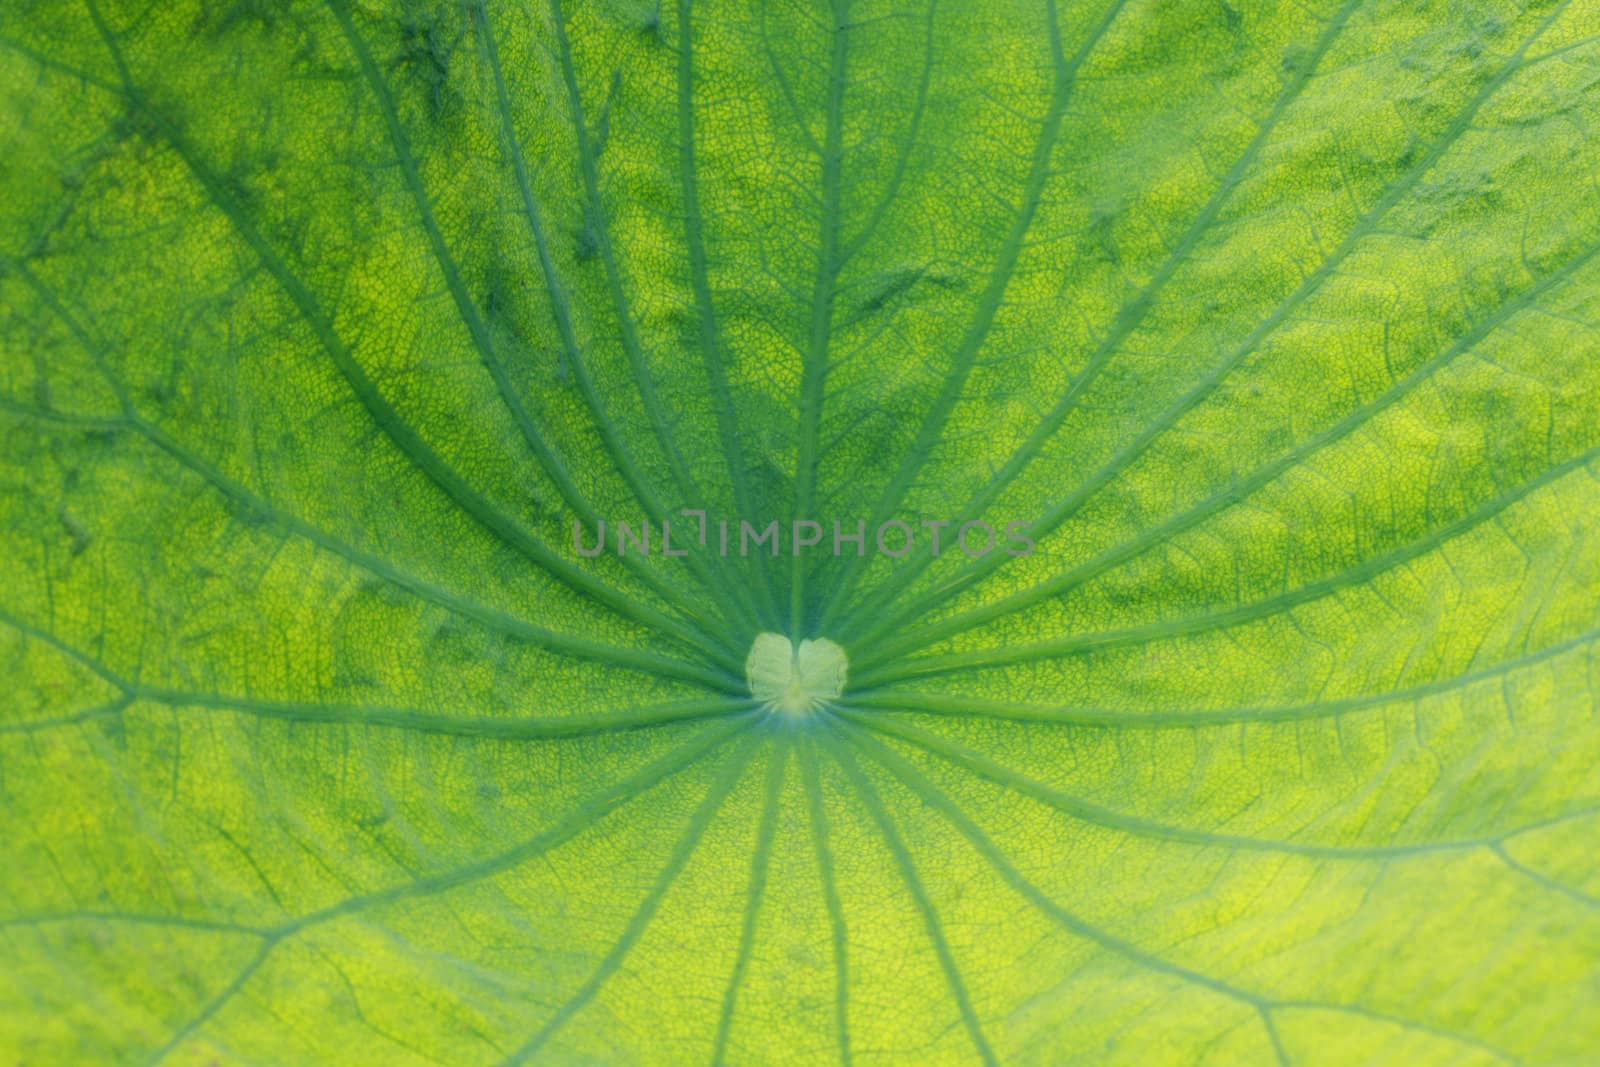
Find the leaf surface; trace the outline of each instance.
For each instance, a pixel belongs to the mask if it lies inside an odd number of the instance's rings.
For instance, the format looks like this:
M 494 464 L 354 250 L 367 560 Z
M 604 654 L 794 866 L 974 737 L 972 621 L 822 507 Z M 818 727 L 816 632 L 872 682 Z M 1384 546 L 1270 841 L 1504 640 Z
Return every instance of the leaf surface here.
M 200 3 L 13 2 L 0 15 L 0 651 L 0 1048 L 13 1063 L 320 1064 L 633 1063 L 1580 1064 L 1600 1050 L 1600 664 L 1600 287 L 1598 24 L 1591 4 L 977 0 Z M 742 553 L 740 519 L 783 538 Z M 791 552 L 795 521 L 816 521 L 819 547 Z M 651 551 L 617 552 L 623 522 Z

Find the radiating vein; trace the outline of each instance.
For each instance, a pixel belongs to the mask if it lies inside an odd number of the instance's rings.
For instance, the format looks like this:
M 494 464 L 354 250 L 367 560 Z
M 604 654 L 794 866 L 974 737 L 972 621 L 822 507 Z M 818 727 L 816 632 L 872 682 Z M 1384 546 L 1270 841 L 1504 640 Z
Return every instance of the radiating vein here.
M 686 508 L 700 505 L 704 500 L 676 442 L 669 421 L 660 402 L 623 281 L 610 234 L 610 224 L 600 188 L 596 156 L 589 132 L 566 25 L 562 0 L 549 0 L 552 30 L 571 117 L 578 156 L 579 170 L 587 205 L 586 217 L 606 278 L 623 350 L 632 368 L 636 387 L 653 433 Z M 705 572 L 717 585 L 730 606 L 736 606 L 748 619 L 756 616 L 745 588 L 729 579 L 722 568 L 708 567 Z
M 849 993 L 848 968 L 848 936 L 829 838 L 829 826 L 821 788 L 815 738 L 808 735 L 801 745 L 801 777 L 806 793 L 809 819 L 821 890 L 829 920 L 835 982 L 834 1022 L 842 1067 L 850 1067 L 852 1060 L 848 1015 Z
M 175 1030 L 162 1045 L 153 1050 L 145 1060 L 147 1067 L 151 1067 L 162 1062 L 186 1040 L 197 1032 L 240 992 L 255 974 L 267 961 L 277 943 L 277 938 L 269 936 L 263 940 L 247 963 L 235 974 L 231 980 L 204 1003 L 198 1011 Z
M 522 436 L 573 511 L 593 528 L 601 518 L 580 492 L 561 458 L 545 439 L 511 383 L 486 325 L 450 252 L 433 213 L 430 200 L 391 93 L 344 8 L 345 0 L 327 0 L 377 101 L 427 241 L 470 336 Z M 665 509 L 619 442 L 595 395 L 569 327 L 562 332 L 575 373 L 595 418 L 601 436 L 630 487 L 658 521 L 665 517 Z M 487 22 L 480 2 L 475 8 L 495 77 L 506 137 L 517 162 L 517 176 L 530 224 L 537 222 L 520 145 L 510 124 L 510 116 Z M 695 624 L 706 640 L 722 644 L 722 634 L 683 603 L 685 598 L 668 590 L 666 601 Z M 537 235 L 541 262 L 553 297 L 559 291 L 540 231 Z M 649 574 L 649 568 L 640 564 L 636 569 Z M 637 557 L 623 557 L 638 564 Z
M 1305 461 L 1308 457 L 1340 441 L 1387 410 L 1464 353 L 1469 352 L 1512 317 L 1537 306 L 1537 301 L 1555 288 L 1570 281 L 1600 253 L 1600 241 L 1588 245 L 1473 325 L 1467 332 L 1379 394 L 1286 453 L 1186 511 L 1148 527 L 1135 536 L 1081 564 L 1033 586 L 984 605 L 914 629 L 902 640 L 884 643 L 881 654 L 901 653 L 1030 607 L 1082 585 L 1229 508 Z M 1002 552 L 989 557 L 1009 558 Z
M 925 659 L 910 659 L 876 670 L 872 669 L 894 651 L 885 646 L 859 659 L 858 685 L 870 687 L 925 674 L 1006 666 L 1076 654 L 1142 645 L 1244 625 L 1369 582 L 1479 529 L 1534 493 L 1595 463 L 1600 457 L 1599 444 L 1546 468 L 1528 481 L 1504 491 L 1451 522 L 1432 529 L 1416 539 L 1362 559 L 1343 570 L 1262 599 L 1180 618 L 1160 620 L 1116 630 L 1076 633 L 1044 641 L 1006 644 L 1002 647 L 973 649 Z
M 1505 840 L 1558 821 L 1586 818 L 1600 812 L 1600 802 L 1490 835 L 1376 845 L 1337 845 L 1198 830 L 1116 810 L 1048 786 L 970 748 L 906 724 L 840 709 L 835 712 L 860 729 L 851 735 L 861 749 L 881 761 L 893 762 L 894 752 L 861 731 L 899 738 L 957 768 L 1066 815 L 1085 824 L 1141 838 L 1199 847 L 1284 854 L 1316 859 L 1385 862 L 1486 849 L 1499 855 Z
M 400 170 L 428 246 L 479 358 L 494 382 L 501 401 L 526 444 L 570 507 L 592 525 L 597 515 L 574 482 L 563 461 L 547 441 L 512 384 L 483 317 L 450 250 L 432 209 L 432 198 L 424 182 L 407 133 L 401 121 L 392 92 L 377 69 L 370 52 L 351 21 L 343 0 L 327 0 L 327 5 L 338 22 L 380 112 Z
M 840 266 L 840 228 L 843 151 L 843 109 L 847 72 L 849 32 L 849 0 L 829 0 L 830 42 L 820 179 L 820 204 L 816 256 L 806 348 L 803 355 L 796 436 L 797 454 L 793 514 L 794 521 L 816 521 L 813 512 L 820 455 L 819 439 L 833 327 L 836 290 Z M 806 634 L 805 578 L 810 562 L 797 551 L 791 557 L 788 632 L 798 638 Z
M 916 437 L 885 487 L 866 525 L 872 530 L 895 516 L 914 480 L 936 448 L 997 315 L 1041 203 L 1050 174 L 1050 164 L 1080 68 L 1104 38 L 1127 0 L 1113 0 L 1080 49 L 1069 59 L 1064 53 L 1055 0 L 1045 0 L 1044 9 L 1052 70 L 1051 96 L 1034 148 L 1020 202 L 971 319 L 953 353 L 934 402 L 920 424 Z M 850 558 L 825 607 L 819 632 L 827 632 L 851 594 L 864 565 L 865 556 Z
M 312 292 L 259 230 L 251 215 L 222 178 L 201 159 L 180 129 L 151 105 L 130 77 L 118 43 L 99 16 L 94 0 L 86 0 L 107 48 L 125 79 L 117 92 L 150 121 L 290 299 L 374 423 L 419 470 L 477 523 L 507 546 L 570 587 L 589 596 L 624 617 L 638 621 L 697 649 L 704 639 L 685 629 L 683 623 L 643 604 L 562 560 L 467 483 L 398 412 L 378 388 L 337 333 Z
M 952 523 L 956 526 L 983 515 L 988 507 L 1039 455 L 1073 413 L 1085 391 L 1121 350 L 1121 345 L 1144 320 L 1160 292 L 1190 258 L 1204 236 L 1213 229 L 1224 207 L 1250 172 L 1278 124 L 1311 81 L 1325 55 L 1363 0 L 1348 0 L 1329 21 L 1245 147 L 1160 266 L 1115 315 L 1107 332 L 1051 409 L 1038 421 L 1025 440 L 961 509 Z M 860 621 L 874 619 L 875 611 L 894 601 L 935 559 L 919 545 L 917 551 L 874 589 L 858 611 L 851 612 L 840 631 L 841 641 L 855 636 Z
M 411 732 L 483 740 L 569 740 L 734 716 L 752 710 L 751 703 L 726 696 L 661 702 L 645 706 L 585 714 L 490 719 L 385 707 L 309 704 L 196 694 L 159 688 L 137 688 L 139 697 L 174 707 L 215 707 L 269 719 L 316 724 L 355 725 L 397 729 Z
M 493 31 L 483 0 L 471 7 L 494 89 L 494 101 L 523 210 L 531 235 L 563 351 L 589 411 L 594 417 L 594 425 L 613 462 L 634 495 L 658 523 L 671 522 L 665 505 L 623 441 L 601 398 L 574 329 L 570 301 L 560 279 L 528 169 L 528 160 L 517 135 Z M 684 559 L 706 592 L 726 592 L 697 552 Z M 718 596 L 718 604 L 727 622 L 739 619 L 735 605 Z M 590 512 L 585 520 L 594 526 L 599 517 Z
M 276 931 L 286 936 L 323 923 L 397 901 L 433 895 L 503 873 L 561 846 L 620 808 L 704 758 L 745 729 L 746 722 L 740 721 L 705 729 L 697 738 L 686 742 L 636 772 L 584 800 L 539 834 L 484 859 L 351 898 L 287 922 Z
M 1156 955 L 1085 920 L 1059 904 L 1026 878 L 978 825 L 942 791 L 904 759 L 879 746 L 886 768 L 965 837 L 1002 880 L 1043 914 L 1069 932 L 1146 969 L 1203 988 L 1249 1007 L 1261 1022 L 1268 1040 L 1282 1060 L 1284 1051 L 1270 1017 L 1276 1012 L 1293 1008 L 1315 1008 L 1372 1017 L 1475 1047 L 1503 1060 L 1514 1060 L 1509 1054 L 1472 1035 L 1447 1030 L 1425 1023 L 1377 1012 L 1359 1006 L 1308 1000 L 1279 1001 Z
M 174 928 L 265 937 L 269 936 L 269 930 L 228 921 L 181 915 L 167 915 L 114 911 L 77 910 L 73 911 L 43 912 L 5 917 L 0 917 L 0 928 L 31 928 L 55 924 L 86 923 L 101 923 Z
M 101 430 L 123 428 L 143 437 L 186 469 L 196 474 L 245 515 L 267 522 L 331 555 L 343 559 L 389 584 L 483 627 L 489 632 L 572 658 L 621 667 L 664 678 L 694 683 L 718 692 L 743 695 L 744 685 L 725 669 L 708 667 L 668 656 L 547 629 L 453 591 L 441 588 L 400 569 L 384 558 L 355 547 L 267 501 L 222 474 L 157 427 L 134 414 L 111 420 L 94 420 L 91 425 Z
M 700 738 L 682 745 L 627 778 L 588 798 L 548 829 L 510 849 L 486 859 L 356 897 L 294 919 L 264 932 L 260 949 L 232 981 L 204 1004 L 199 1012 L 182 1024 L 148 1061 L 153 1066 L 208 1022 L 251 978 L 277 946 L 308 928 L 394 901 L 442 892 L 505 872 L 565 843 L 615 810 L 682 771 L 724 744 L 739 727 L 733 726 L 704 732 Z
M 1518 860 L 1507 851 L 1504 841 L 1496 841 L 1490 846 L 1492 853 L 1510 869 L 1524 876 L 1546 890 L 1561 895 L 1591 910 L 1600 910 L 1600 897 L 1585 893 L 1543 873 Z M 1600 807 L 1595 810 L 1600 813 Z
M 676 882 L 726 798 L 742 775 L 755 749 L 763 740 L 758 736 L 750 736 L 730 759 L 727 769 L 717 778 L 696 810 L 651 888 L 610 950 L 590 976 L 540 1029 L 503 1061 L 507 1065 L 523 1063 L 536 1054 L 552 1036 L 591 1000 L 620 968 L 626 957 L 650 925 L 667 893 Z
M 1185 415 L 1214 393 L 1225 377 L 1259 349 L 1262 342 L 1288 320 L 1290 314 L 1337 273 L 1337 268 L 1362 241 L 1378 231 L 1378 224 L 1469 130 L 1476 115 L 1524 66 L 1525 53 L 1563 14 L 1571 0 L 1563 0 L 1484 84 L 1455 117 L 1383 193 L 1326 258 L 1196 385 L 1143 429 L 1130 444 L 1032 523 L 1033 535 L 1042 538 L 1075 514 L 1080 506 L 1128 468 Z M 1132 545 L 1148 547 L 1178 528 L 1190 525 L 1244 496 L 1252 488 L 1266 483 L 1322 445 L 1316 442 L 1335 440 L 1358 427 L 1404 392 L 1397 384 L 1377 400 L 1368 402 L 1301 446 L 1179 516 L 1149 528 L 1116 551 L 1137 554 Z M 966 565 L 956 577 L 893 612 L 886 612 L 861 640 L 874 640 L 931 607 L 935 598 L 942 600 L 988 577 L 1012 558 L 1003 553 L 994 553 Z M 986 610 L 1010 612 L 1030 592 L 1036 599 L 1053 595 L 1066 585 L 1069 575 L 1049 579 L 1032 590 L 997 601 Z M 1440 361 L 1438 355 L 1401 380 L 1415 385 Z M 1492 327 L 1510 316 L 1505 305 L 1481 320 L 1472 332 L 1488 324 Z M 1561 278 L 1571 261 L 1539 281 L 1524 296 L 1541 294 L 1547 281 Z M 1593 248 L 1577 257 L 1587 263 Z
M 746 903 L 734 964 L 726 986 L 713 1044 L 712 1064 L 719 1066 L 725 1062 L 728 1038 L 735 1015 L 738 995 L 748 970 L 755 939 L 760 911 L 765 896 L 781 801 L 781 794 L 790 747 L 787 741 L 775 743 L 769 756 L 768 771 L 761 818 L 753 850 L 746 892 Z
M 574 334 L 569 301 L 557 274 L 520 141 L 515 130 L 494 36 L 482 0 L 470 6 L 495 91 L 496 108 L 526 220 L 529 226 L 560 341 L 601 440 L 630 489 L 657 522 L 667 518 L 664 507 L 622 442 L 595 388 L 585 357 Z M 363 71 L 378 98 L 406 180 L 436 259 L 471 335 L 523 437 L 552 478 L 568 505 L 592 529 L 602 518 L 579 491 L 560 458 L 549 445 L 515 391 L 496 352 L 487 327 L 465 287 L 433 215 L 431 204 L 390 92 L 352 28 L 344 24 L 362 62 Z M 684 592 L 669 584 L 636 556 L 624 555 L 624 564 L 664 599 L 683 612 L 714 640 L 720 637 L 717 629 L 683 606 Z M 690 556 L 691 566 L 704 562 Z
M 133 695 L 126 694 L 81 711 L 61 715 L 0 722 L 0 734 L 27 734 L 64 728 L 119 716 L 133 701 Z
M 841 267 L 857 255 L 873 238 L 896 200 L 909 167 L 910 159 L 918 144 L 932 80 L 935 15 L 939 0 L 928 0 L 924 16 L 924 49 L 911 113 L 904 140 L 898 153 L 889 179 L 859 232 L 844 245 L 839 254 L 839 263 Z
M 1069 705 L 1051 706 L 1014 701 L 885 688 L 874 692 L 852 692 L 848 700 L 855 707 L 1032 723 L 1127 730 L 1150 729 L 1190 729 L 1246 723 L 1282 723 L 1332 718 L 1374 707 L 1413 702 L 1466 688 L 1484 681 L 1498 679 L 1600 641 L 1600 628 L 1594 628 L 1544 647 L 1471 672 L 1409 686 L 1297 704 L 1223 707 L 1214 709 L 1172 710 L 1120 710 Z
M 677 171 L 683 202 L 683 229 L 701 358 L 708 384 L 722 452 L 726 462 L 734 505 L 741 516 L 755 520 L 759 515 L 758 503 L 751 494 L 737 412 L 728 380 L 728 359 L 710 288 L 703 213 L 700 201 L 694 103 L 695 49 L 692 0 L 677 0 L 678 33 L 676 99 L 679 150 Z M 750 562 L 754 602 L 769 626 L 780 625 L 779 607 L 761 564 Z
M 998 1063 L 984 1034 L 960 971 L 944 933 L 939 915 L 918 874 L 913 860 L 876 788 L 861 770 L 850 752 L 831 732 L 819 731 L 818 737 L 851 781 L 865 809 L 883 837 L 916 908 L 923 918 L 926 931 L 969 1036 L 981 1059 L 992 1066 Z
M 664 1056 L 698 1048 L 713 1061 L 1097 1055 L 1196 1061 L 1582 1055 L 1587 949 L 1599 906 L 1581 854 L 1600 811 L 1581 759 L 1599 721 L 1600 617 L 1588 533 L 1600 440 L 1584 420 L 1595 390 L 1584 357 L 1599 248 L 1583 139 L 1549 138 L 1586 123 L 1592 38 L 1566 0 L 1446 26 L 1428 14 L 1322 0 L 1313 7 L 809 3 L 770 37 L 765 1 L 426 4 L 0 14 L 0 469 L 15 583 L 0 600 L 0 649 L 21 687 L 0 721 L 0 796 L 13 810 L 11 899 L 0 936 L 22 950 L 23 1005 L 62 1015 L 30 1038 L 42 1054 L 175 1061 L 258 1048 L 331 1049 L 351 1060 Z M 529 554 L 572 560 L 529 517 L 546 503 L 596 524 L 608 500 L 639 503 L 652 524 L 701 506 L 818 519 L 851 499 L 890 511 L 922 503 L 962 520 L 1032 493 L 1049 562 L 580 558 L 564 577 Z M 824 710 L 790 720 L 751 710 L 742 654 L 758 627 L 842 640 L 850 683 Z M 452 381 L 493 409 L 486 467 L 475 466 L 446 423 L 473 413 L 404 399 Z M 1360 346 L 1346 401 L 1305 405 L 1317 367 L 1297 332 Z M 1062 386 L 1036 388 L 1050 338 L 997 342 L 1036 308 L 1054 308 L 1055 336 L 1084 331 Z M 554 386 L 532 387 L 494 308 L 553 334 Z M 426 323 L 441 360 L 377 364 L 365 334 Z M 127 961 L 182 981 L 154 1012 L 126 995 Z M 954 436 L 1035 414 L 1015 437 L 965 451 Z M 1000 204 L 986 237 L 950 190 Z M 1395 921 L 1450 937 L 1424 952 L 1390 936 Z M 1352 639 L 1389 653 L 1327 672 Z M 352 265 L 380 258 L 422 266 L 398 279 Z M 476 277 L 484 253 L 507 282 L 486 299 Z M 721 219 L 766 239 L 722 248 Z M 1350 509 L 1311 532 L 1289 513 Z M 787 924 L 784 959 L 763 957 L 769 930 Z M 1078 773 L 1075 733 L 1102 761 Z

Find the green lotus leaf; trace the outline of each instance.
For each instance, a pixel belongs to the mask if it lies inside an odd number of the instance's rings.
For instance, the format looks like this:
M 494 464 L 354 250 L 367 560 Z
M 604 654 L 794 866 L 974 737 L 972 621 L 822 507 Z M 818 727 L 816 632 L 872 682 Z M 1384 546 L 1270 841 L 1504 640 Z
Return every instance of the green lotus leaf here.
M 1600 1063 L 1600 8 L 1580 0 L 816 0 L 327 0 L 8 0 L 0 11 L 0 985 L 0 1061 L 27 1065 L 814 1064 L 1440 1065 Z

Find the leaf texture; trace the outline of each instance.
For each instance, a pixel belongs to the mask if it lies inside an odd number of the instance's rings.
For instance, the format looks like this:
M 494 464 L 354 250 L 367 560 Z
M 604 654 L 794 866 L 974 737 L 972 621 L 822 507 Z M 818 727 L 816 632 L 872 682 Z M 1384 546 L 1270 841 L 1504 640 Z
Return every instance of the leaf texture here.
M 0 1059 L 25 1064 L 1579 1064 L 1600 1059 L 1600 346 L 1599 9 L 1587 1 L 721 0 L 10 2 L 0 14 L 0 606 Z M 818 522 L 819 549 L 739 552 L 739 521 Z M 587 553 L 573 533 L 623 524 L 656 537 L 651 551 Z M 1023 530 L 1033 550 L 968 553 L 961 529 Z M 874 533 L 900 522 L 907 550 L 882 551 Z

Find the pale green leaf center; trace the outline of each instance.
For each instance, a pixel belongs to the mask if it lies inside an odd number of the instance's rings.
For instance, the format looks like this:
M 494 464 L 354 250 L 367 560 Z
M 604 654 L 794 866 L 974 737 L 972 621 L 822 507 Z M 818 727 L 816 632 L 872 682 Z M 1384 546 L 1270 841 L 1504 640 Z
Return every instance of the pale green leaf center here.
M 765 631 L 756 637 L 746 660 L 746 675 L 750 693 L 766 710 L 801 715 L 817 711 L 842 693 L 847 679 L 848 659 L 842 647 L 828 639 L 804 639 L 796 646 L 787 636 Z

